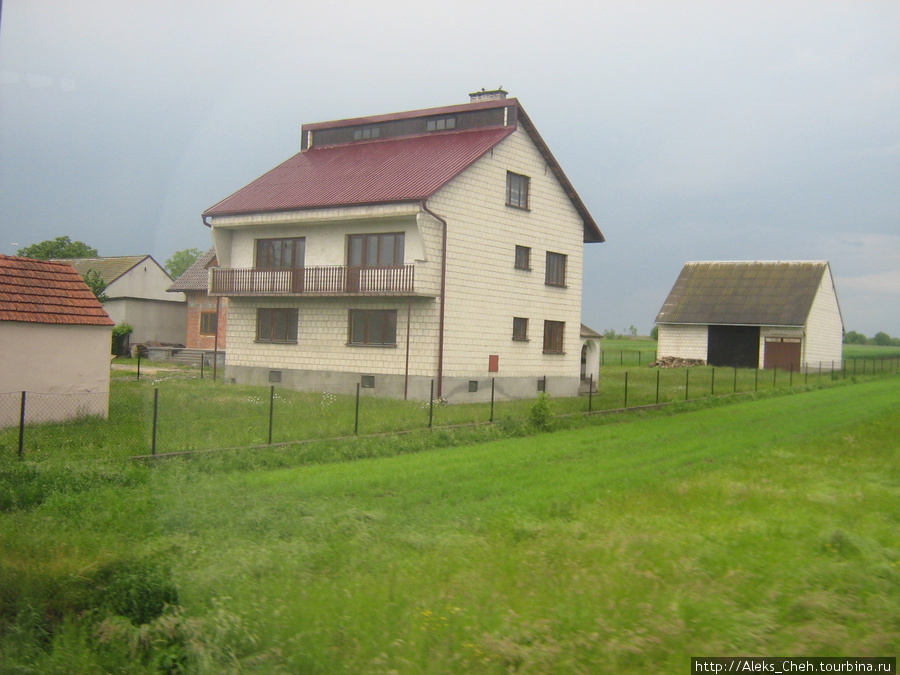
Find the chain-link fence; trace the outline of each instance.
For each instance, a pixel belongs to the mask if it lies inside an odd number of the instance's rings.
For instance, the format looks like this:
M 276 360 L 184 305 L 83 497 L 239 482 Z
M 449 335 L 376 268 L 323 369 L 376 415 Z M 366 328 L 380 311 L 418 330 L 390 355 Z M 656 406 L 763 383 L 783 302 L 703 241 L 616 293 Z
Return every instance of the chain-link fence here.
M 462 425 L 529 421 L 535 405 L 535 399 L 501 400 L 492 396 L 490 402 L 447 404 L 440 401 L 413 401 L 375 397 L 357 385 L 341 386 L 322 384 L 299 388 L 245 386 L 198 378 L 186 379 L 171 374 L 149 376 L 112 379 L 109 393 L 44 394 L 28 392 L 0 393 L 0 452 L 24 455 L 63 451 L 81 457 L 125 457 L 212 449 L 244 447 Z M 551 399 L 550 410 L 555 415 L 591 413 L 800 386 L 825 386 L 848 378 L 873 377 L 900 373 L 900 356 L 877 359 L 850 359 L 833 369 L 827 364 L 801 372 L 708 367 L 676 368 L 602 368 L 599 381 L 586 383 L 589 393 L 579 397 Z

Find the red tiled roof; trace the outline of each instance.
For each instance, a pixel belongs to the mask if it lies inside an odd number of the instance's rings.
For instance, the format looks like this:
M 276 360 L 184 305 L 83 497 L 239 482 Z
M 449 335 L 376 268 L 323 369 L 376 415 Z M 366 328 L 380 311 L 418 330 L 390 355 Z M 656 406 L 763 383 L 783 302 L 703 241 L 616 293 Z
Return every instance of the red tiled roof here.
M 113 326 L 113 322 L 75 268 L 65 263 L 0 255 L 0 321 L 57 324 Z
M 203 216 L 209 216 L 383 203 L 420 201 L 427 198 L 514 131 L 513 127 L 494 127 L 482 129 L 417 136 L 311 149 L 296 155 L 206 211 Z

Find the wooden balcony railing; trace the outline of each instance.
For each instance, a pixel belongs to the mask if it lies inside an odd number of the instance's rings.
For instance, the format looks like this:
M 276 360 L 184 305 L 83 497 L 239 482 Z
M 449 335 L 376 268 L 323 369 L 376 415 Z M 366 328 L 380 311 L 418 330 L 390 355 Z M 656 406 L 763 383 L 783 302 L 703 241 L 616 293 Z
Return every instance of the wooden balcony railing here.
M 366 268 L 339 266 L 308 267 L 296 269 L 241 269 L 211 268 L 210 294 L 226 296 L 315 295 L 378 295 L 414 293 L 414 264 L 390 267 Z

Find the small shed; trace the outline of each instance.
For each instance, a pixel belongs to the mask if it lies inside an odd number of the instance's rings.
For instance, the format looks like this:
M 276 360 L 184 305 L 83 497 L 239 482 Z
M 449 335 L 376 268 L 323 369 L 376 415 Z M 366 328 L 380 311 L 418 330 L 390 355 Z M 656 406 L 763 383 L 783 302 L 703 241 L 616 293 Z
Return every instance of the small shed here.
M 28 399 L 26 423 L 60 421 L 87 415 L 106 417 L 108 413 L 111 333 L 114 323 L 76 270 L 69 264 L 0 255 L 0 427 L 19 424 L 23 391 Z
M 714 366 L 781 369 L 806 372 L 841 368 L 844 327 L 829 263 L 825 261 L 725 262 L 687 262 L 657 315 L 658 335 L 658 356 L 703 360 Z

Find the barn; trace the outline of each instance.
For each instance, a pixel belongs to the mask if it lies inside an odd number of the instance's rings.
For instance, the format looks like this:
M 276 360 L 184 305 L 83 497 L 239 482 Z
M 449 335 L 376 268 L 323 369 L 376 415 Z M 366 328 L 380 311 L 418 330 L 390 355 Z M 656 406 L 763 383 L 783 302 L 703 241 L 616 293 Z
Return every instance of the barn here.
M 827 261 L 718 261 L 686 263 L 657 316 L 658 336 L 658 356 L 703 360 L 714 366 L 779 369 L 808 372 L 841 369 L 844 327 L 830 267 Z

